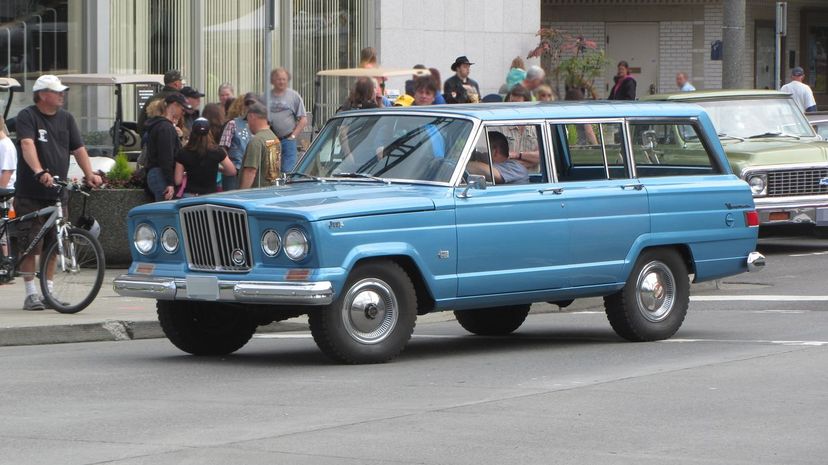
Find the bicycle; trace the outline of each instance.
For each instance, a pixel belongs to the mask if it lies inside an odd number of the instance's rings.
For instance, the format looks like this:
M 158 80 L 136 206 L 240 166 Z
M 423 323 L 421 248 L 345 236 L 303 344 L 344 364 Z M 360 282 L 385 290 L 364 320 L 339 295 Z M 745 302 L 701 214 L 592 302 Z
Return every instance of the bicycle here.
M 15 189 L 0 189 L 0 237 L 8 238 L 6 249 L 0 249 L 0 284 L 9 283 L 14 277 L 25 275 L 17 269 L 24 257 L 28 256 L 51 229 L 56 227 L 56 240 L 44 245 L 38 272 L 28 274 L 39 278 L 41 290 L 46 306 L 62 313 L 77 313 L 84 309 L 95 299 L 102 285 L 105 268 L 105 259 L 102 247 L 95 236 L 85 229 L 74 227 L 63 214 L 61 195 L 64 189 L 80 193 L 88 198 L 89 194 L 80 184 L 68 182 L 55 177 L 54 182 L 58 197 L 54 205 L 14 218 L 9 217 L 9 201 L 15 194 Z M 18 254 L 20 239 L 18 233 L 21 225 L 43 216 L 48 216 L 31 243 Z M 81 218 L 85 216 L 86 202 L 84 198 Z

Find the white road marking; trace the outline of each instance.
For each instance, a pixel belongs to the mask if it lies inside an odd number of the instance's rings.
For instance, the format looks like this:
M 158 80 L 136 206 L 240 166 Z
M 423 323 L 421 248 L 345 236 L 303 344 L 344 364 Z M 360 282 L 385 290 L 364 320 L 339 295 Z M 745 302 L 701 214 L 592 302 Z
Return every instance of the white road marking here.
M 816 252 L 800 254 L 790 254 L 789 257 L 800 257 L 811 256 L 828 255 L 828 251 L 823 251 L 821 252 Z
M 801 314 L 811 312 L 807 310 L 757 310 L 755 311 L 750 311 L 747 313 L 768 314 Z
M 675 338 L 657 342 L 666 343 L 688 343 L 701 342 L 724 343 L 743 343 L 766 344 L 793 346 L 824 346 L 828 345 L 828 341 L 795 341 L 773 340 L 738 340 L 716 339 L 687 339 Z
M 820 295 L 803 296 L 801 295 L 703 295 L 699 296 L 691 296 L 690 301 L 780 301 L 815 302 L 828 301 L 828 296 Z

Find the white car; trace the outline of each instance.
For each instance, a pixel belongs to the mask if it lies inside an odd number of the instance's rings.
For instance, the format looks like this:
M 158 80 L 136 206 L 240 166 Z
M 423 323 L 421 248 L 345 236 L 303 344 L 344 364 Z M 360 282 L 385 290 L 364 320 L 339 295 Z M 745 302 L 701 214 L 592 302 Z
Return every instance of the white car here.
M 101 171 L 107 174 L 115 164 L 115 160 L 112 158 L 104 156 L 99 156 L 97 157 L 89 157 L 92 164 L 92 168 L 94 172 Z M 70 161 L 67 179 L 71 180 L 75 179 L 80 180 L 84 178 L 84 173 L 73 155 L 70 155 Z

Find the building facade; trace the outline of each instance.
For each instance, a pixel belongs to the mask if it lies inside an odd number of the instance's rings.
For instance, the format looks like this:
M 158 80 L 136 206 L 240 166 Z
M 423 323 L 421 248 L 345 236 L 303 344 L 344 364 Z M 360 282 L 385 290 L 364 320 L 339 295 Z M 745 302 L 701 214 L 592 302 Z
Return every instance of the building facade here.
M 542 25 L 585 37 L 605 46 L 610 63 L 604 76 L 598 79 L 597 88 L 608 95 L 615 62 L 627 60 L 635 72 L 639 94 L 676 91 L 675 76 L 677 72 L 686 72 L 697 89 L 717 89 L 722 87 L 722 33 L 724 1 L 718 0 L 541 0 Z M 788 0 L 787 33 L 782 42 L 782 66 L 779 71 L 782 83 L 788 82 L 791 68 L 799 65 L 805 69 L 806 81 L 813 89 L 819 105 L 828 107 L 828 3 L 824 0 Z M 745 54 L 742 71 L 745 87 L 773 89 L 775 80 L 775 31 L 776 2 L 772 0 L 747 0 L 745 11 Z

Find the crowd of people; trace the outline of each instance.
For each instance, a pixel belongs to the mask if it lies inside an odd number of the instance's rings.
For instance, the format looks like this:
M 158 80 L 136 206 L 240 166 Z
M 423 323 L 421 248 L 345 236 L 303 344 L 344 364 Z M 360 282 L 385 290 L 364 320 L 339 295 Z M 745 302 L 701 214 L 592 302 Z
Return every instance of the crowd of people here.
M 180 71 L 170 70 L 164 76 L 164 87 L 147 101 L 138 118 L 138 129 L 141 134 L 143 157 L 138 160 L 145 172 L 147 189 L 156 201 L 266 185 L 279 177 L 281 173 L 293 170 L 297 157 L 297 138 L 307 124 L 307 117 L 302 97 L 289 87 L 290 73 L 285 68 L 276 68 L 271 73 L 270 107 L 266 109 L 264 96 L 249 92 L 238 98 L 232 83 L 222 83 L 218 89 L 218 102 L 209 103 L 200 111 L 204 94 L 192 87 L 184 85 Z

